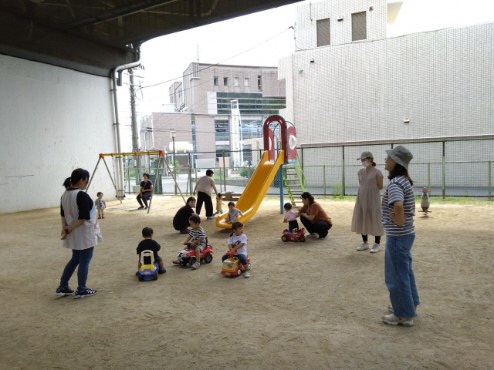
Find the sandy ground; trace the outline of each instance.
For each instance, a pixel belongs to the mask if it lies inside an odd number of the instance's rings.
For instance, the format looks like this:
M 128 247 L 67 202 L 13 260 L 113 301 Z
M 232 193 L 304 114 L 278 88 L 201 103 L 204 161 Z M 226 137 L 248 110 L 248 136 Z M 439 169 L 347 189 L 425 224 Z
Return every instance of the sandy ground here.
M 2 263 L 0 274 L 0 369 L 134 369 L 140 367 L 153 369 L 494 369 L 494 315 L 493 232 L 494 206 L 432 205 L 430 217 L 416 216 L 417 236 L 413 251 L 416 277 L 422 302 L 413 328 L 391 327 L 380 322 L 389 302 L 383 275 L 383 253 L 355 252 L 361 238 L 349 231 L 353 206 L 351 201 L 321 200 L 335 224 L 327 240 L 309 240 L 304 243 L 283 243 L 280 238 L 283 227 L 278 198 L 266 198 L 258 213 L 246 226 L 253 277 L 230 279 L 220 276 L 221 256 L 226 248 L 227 232 L 215 228 L 213 221 L 203 222 L 216 253 L 213 262 L 194 271 L 170 264 L 181 247 L 182 236 L 172 229 L 171 220 L 182 199 L 155 195 L 151 214 L 136 210 L 136 200 L 111 201 L 101 225 L 105 241 L 97 247 L 90 268 L 88 286 L 99 290 L 96 296 L 81 300 L 55 297 L 55 289 L 70 252 L 61 247 L 58 208 L 0 215 L 0 256 Z M 154 227 L 156 240 L 164 247 L 163 255 L 168 272 L 154 282 L 139 282 L 134 275 L 137 258 L 135 250 L 143 226 Z M 75 275 L 70 287 L 77 287 Z

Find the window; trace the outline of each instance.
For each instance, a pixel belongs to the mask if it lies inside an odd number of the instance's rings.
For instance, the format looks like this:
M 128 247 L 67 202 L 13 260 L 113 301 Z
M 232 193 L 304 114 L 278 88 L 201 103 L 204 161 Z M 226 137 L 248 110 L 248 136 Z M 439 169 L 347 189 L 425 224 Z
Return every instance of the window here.
M 239 78 L 238 77 L 234 77 L 234 86 L 237 86 L 235 87 L 239 86 Z
M 352 16 L 352 41 L 362 40 L 367 39 L 366 28 L 366 12 L 361 12 L 357 13 L 353 13 Z
M 225 77 L 223 78 L 224 86 L 228 86 L 228 77 Z
M 317 20 L 316 26 L 317 30 L 317 47 L 328 45 L 330 45 L 330 20 L 328 17 L 327 19 L 323 19 Z
M 229 141 L 230 139 L 229 121 L 227 120 L 215 120 L 215 140 L 218 141 Z M 228 147 L 227 150 L 229 149 Z
M 250 82 L 249 78 L 244 78 L 244 87 L 248 87 L 250 86 Z
M 218 77 L 216 76 L 214 76 L 214 86 L 218 86 L 219 84 Z
M 262 76 L 260 75 L 259 74 L 257 78 L 258 82 L 258 90 L 261 91 L 262 91 Z

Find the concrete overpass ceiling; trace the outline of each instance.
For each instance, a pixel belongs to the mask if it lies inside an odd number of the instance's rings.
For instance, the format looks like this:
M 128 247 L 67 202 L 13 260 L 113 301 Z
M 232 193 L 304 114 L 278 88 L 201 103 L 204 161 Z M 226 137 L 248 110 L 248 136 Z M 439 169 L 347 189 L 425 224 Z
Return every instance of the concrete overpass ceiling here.
M 69 68 L 96 75 L 107 76 L 115 66 L 132 62 L 138 59 L 139 47 L 143 42 L 153 38 L 244 15 L 300 1 L 301 0 L 14 0 L 0 0 L 0 53 L 12 56 Z

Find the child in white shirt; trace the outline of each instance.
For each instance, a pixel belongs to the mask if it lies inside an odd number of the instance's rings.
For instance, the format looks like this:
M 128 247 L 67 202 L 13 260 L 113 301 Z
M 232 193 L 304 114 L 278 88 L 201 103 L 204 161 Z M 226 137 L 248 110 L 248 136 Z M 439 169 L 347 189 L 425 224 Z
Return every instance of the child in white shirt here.
M 240 222 L 234 222 L 232 225 L 233 232 L 230 235 L 228 239 L 228 247 L 230 252 L 235 252 L 234 258 L 236 256 L 242 265 L 247 266 L 247 236 L 243 232 L 243 224 Z M 231 254 L 227 253 L 222 257 L 222 262 L 229 258 Z M 250 268 L 244 274 L 245 279 L 250 277 Z

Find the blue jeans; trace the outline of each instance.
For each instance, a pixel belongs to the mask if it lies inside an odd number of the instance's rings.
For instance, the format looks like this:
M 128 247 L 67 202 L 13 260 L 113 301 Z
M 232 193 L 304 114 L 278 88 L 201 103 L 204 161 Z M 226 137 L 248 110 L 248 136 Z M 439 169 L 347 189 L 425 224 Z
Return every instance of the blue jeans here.
M 415 317 L 415 308 L 420 303 L 414 275 L 412 267 L 412 261 L 411 250 L 415 237 L 415 233 L 403 236 L 386 236 L 385 261 L 385 282 L 389 292 L 394 314 L 399 317 Z
M 82 250 L 72 250 L 72 257 L 69 261 L 65 267 L 60 280 L 60 288 L 69 288 L 69 281 L 77 266 L 79 266 L 77 271 L 78 281 L 78 291 L 83 291 L 88 288 L 86 286 L 89 264 L 92 258 L 94 247 Z
M 245 255 L 241 254 L 235 254 L 234 257 L 237 257 L 242 265 L 246 265 L 247 263 L 247 257 Z M 222 261 L 224 261 L 229 258 L 230 258 L 229 254 L 226 254 L 222 256 Z

